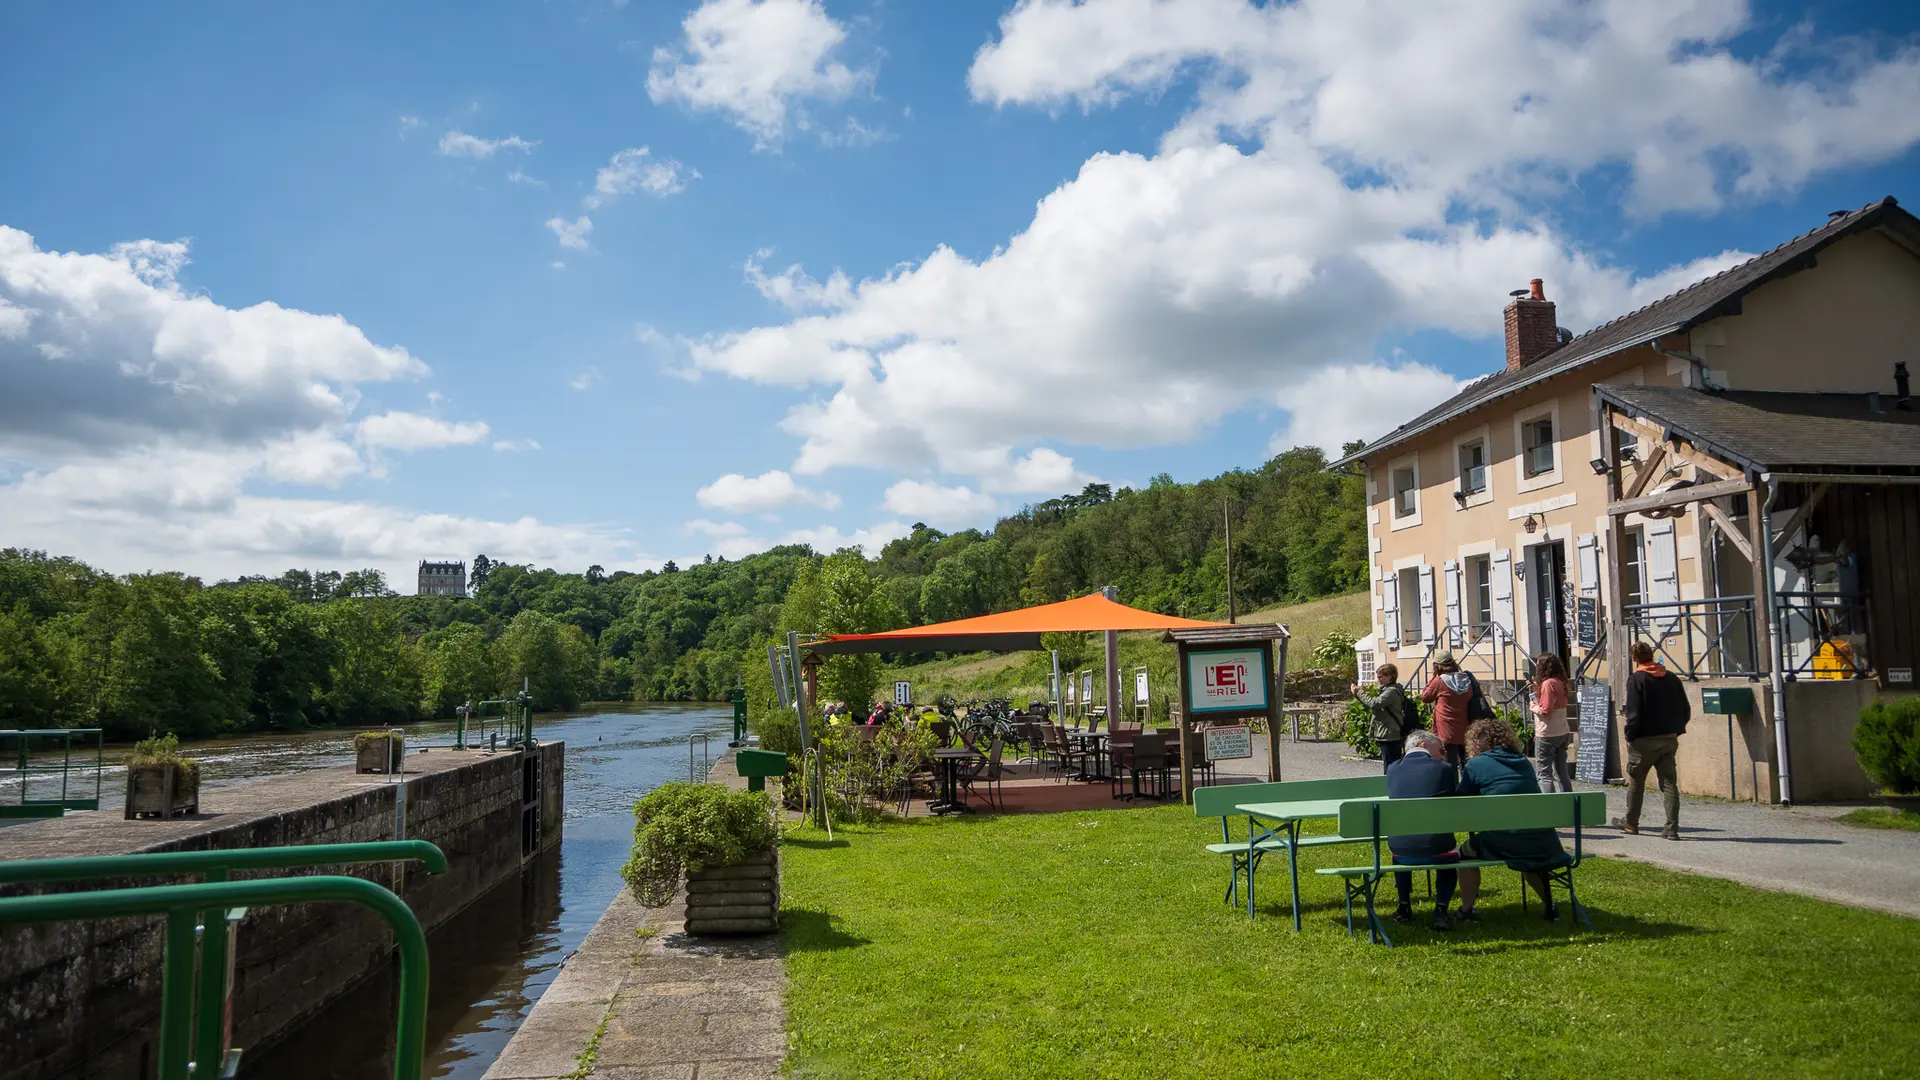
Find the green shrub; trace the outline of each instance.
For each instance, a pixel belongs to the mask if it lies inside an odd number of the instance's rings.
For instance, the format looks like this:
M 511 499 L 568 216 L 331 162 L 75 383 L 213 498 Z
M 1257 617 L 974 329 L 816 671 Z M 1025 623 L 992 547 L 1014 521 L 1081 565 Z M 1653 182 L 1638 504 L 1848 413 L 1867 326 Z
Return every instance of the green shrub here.
M 666 903 L 680 885 L 683 874 L 706 866 L 731 863 L 773 847 L 779 835 L 765 791 L 731 791 L 717 784 L 676 781 L 660 786 L 637 801 L 634 807 L 636 821 L 632 854 L 621 873 L 637 900 L 655 907 Z
M 387 731 L 363 731 L 355 734 L 353 744 L 356 752 L 372 746 L 381 741 L 397 744 L 403 742 L 404 736 L 399 733 Z
M 1338 669 L 1350 680 L 1357 676 L 1357 657 L 1354 650 L 1358 639 L 1351 633 L 1337 629 L 1331 629 L 1316 643 L 1311 653 L 1311 659 L 1314 667 Z
M 1372 710 L 1365 702 L 1355 698 L 1349 701 L 1345 711 L 1345 741 L 1357 753 L 1365 758 L 1378 758 L 1380 754 L 1379 746 L 1370 736 Z
M 1906 697 L 1892 700 L 1879 699 L 1860 713 L 1853 739 L 1853 748 L 1862 768 L 1884 791 L 1895 794 L 1920 794 L 1920 698 Z
M 197 761 L 181 756 L 178 750 L 179 742 L 177 735 L 171 732 L 136 742 L 133 753 L 129 760 L 129 767 L 174 765 L 177 769 L 176 789 L 185 792 L 197 791 L 200 775 L 200 767 Z

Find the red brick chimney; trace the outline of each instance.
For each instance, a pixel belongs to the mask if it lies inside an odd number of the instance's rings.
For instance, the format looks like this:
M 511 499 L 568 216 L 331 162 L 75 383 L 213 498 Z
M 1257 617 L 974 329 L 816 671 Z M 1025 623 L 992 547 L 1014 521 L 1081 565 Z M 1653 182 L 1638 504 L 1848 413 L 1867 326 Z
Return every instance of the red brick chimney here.
M 1530 295 L 1516 299 L 1505 308 L 1507 370 L 1515 371 L 1555 348 L 1559 344 L 1555 304 L 1545 299 L 1542 279 L 1531 279 Z

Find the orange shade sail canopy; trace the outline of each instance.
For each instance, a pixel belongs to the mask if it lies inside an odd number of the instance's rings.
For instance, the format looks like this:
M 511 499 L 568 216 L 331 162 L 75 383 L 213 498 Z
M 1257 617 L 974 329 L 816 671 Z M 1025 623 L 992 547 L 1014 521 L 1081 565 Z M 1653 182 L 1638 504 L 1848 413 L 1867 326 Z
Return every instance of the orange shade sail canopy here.
M 1129 607 L 1096 593 L 1080 598 L 1013 611 L 879 633 L 836 635 L 802 645 L 801 649 L 822 655 L 882 652 L 926 652 L 1009 651 L 1039 649 L 1041 633 L 1124 631 L 1156 631 L 1224 626 L 1228 624 L 1182 618 Z

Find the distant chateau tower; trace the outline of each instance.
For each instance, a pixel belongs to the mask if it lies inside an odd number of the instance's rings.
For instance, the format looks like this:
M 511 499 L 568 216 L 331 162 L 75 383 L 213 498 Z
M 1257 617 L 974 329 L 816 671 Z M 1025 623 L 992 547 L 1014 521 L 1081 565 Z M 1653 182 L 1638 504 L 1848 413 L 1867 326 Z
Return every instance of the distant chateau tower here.
M 464 597 L 466 593 L 466 564 L 462 562 L 433 562 L 423 561 L 419 563 L 417 591 L 418 595 L 440 595 Z

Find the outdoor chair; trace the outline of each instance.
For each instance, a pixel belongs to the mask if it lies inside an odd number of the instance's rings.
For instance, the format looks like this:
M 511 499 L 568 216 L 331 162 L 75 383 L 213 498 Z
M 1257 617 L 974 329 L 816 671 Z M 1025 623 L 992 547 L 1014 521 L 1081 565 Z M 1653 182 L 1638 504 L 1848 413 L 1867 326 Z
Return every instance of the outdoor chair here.
M 1141 733 L 1133 734 L 1126 755 L 1126 769 L 1132 773 L 1132 789 L 1122 797 L 1130 801 L 1142 794 L 1140 780 L 1143 775 L 1157 780 L 1157 790 L 1145 791 L 1145 797 L 1165 798 L 1168 793 L 1168 775 L 1167 736 L 1163 733 Z M 1113 775 L 1116 786 L 1122 774 L 1122 770 L 1116 766 Z
M 1084 772 L 1086 755 L 1085 751 L 1075 746 L 1067 736 L 1066 729 L 1061 724 L 1048 724 L 1045 729 L 1046 748 L 1056 760 L 1045 768 L 1059 770 L 1063 781 L 1070 779 L 1077 762 L 1080 766 L 1080 771 Z
M 953 732 L 953 725 L 951 721 L 941 719 L 931 723 L 930 728 L 941 747 L 947 747 L 951 745 Z
M 977 785 L 984 787 L 986 801 L 989 809 L 993 808 L 996 786 L 1000 787 L 1001 807 L 1004 811 L 1003 767 L 1002 763 L 1003 741 L 998 735 L 992 740 L 987 757 L 979 761 L 966 763 L 959 771 L 958 778 L 964 792 L 968 795 L 973 794 Z
M 1204 731 L 1196 730 L 1187 732 L 1184 755 L 1188 760 L 1190 770 L 1196 784 L 1213 785 L 1216 781 L 1216 767 L 1214 762 L 1206 756 L 1206 741 Z

